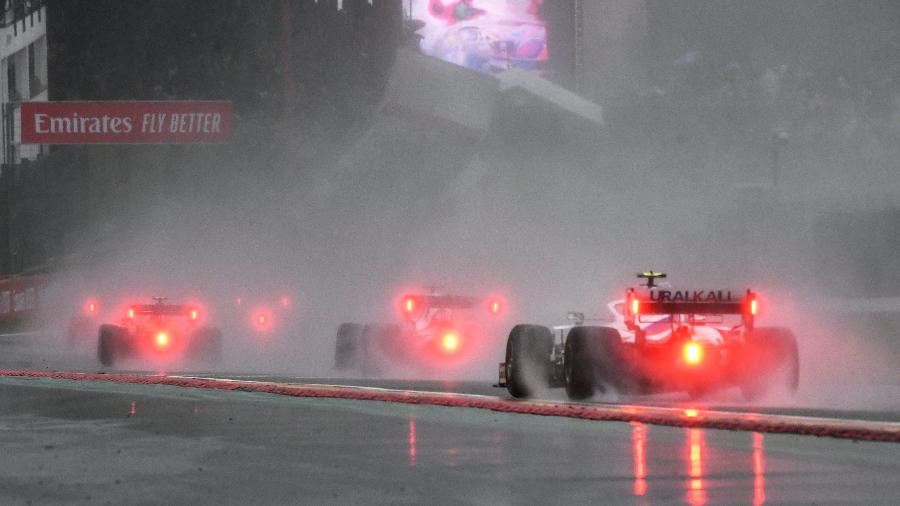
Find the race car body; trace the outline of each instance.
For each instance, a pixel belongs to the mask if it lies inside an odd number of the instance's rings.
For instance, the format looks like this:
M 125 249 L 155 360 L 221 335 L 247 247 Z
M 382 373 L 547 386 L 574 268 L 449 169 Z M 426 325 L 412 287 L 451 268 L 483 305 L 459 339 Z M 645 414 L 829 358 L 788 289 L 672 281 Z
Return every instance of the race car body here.
M 643 287 L 627 289 L 625 298 L 608 303 L 609 318 L 601 325 L 585 325 L 583 313 L 570 313 L 571 324 L 554 327 L 556 337 L 548 327 L 527 324 L 515 326 L 509 334 L 504 362 L 500 364 L 499 384 L 506 387 L 514 397 L 523 397 L 542 387 L 564 387 L 572 399 L 588 398 L 597 390 L 613 389 L 628 394 L 646 394 L 666 392 L 685 392 L 695 398 L 714 390 L 738 386 L 746 399 L 758 398 L 772 386 L 782 386 L 792 393 L 796 390 L 799 380 L 799 359 L 796 341 L 790 330 L 777 327 L 756 327 L 755 322 L 759 309 L 759 302 L 754 291 L 710 290 L 673 290 L 660 288 L 653 282 L 666 274 L 650 272 L 638 274 L 649 281 Z
M 254 293 L 238 295 L 234 300 L 234 309 L 228 313 L 238 321 L 229 321 L 229 328 L 236 328 L 247 331 L 254 335 L 265 338 L 276 334 L 293 331 L 297 319 L 294 313 L 294 299 L 285 293 L 264 294 Z
M 434 371 L 458 369 L 483 353 L 505 309 L 505 304 L 500 297 L 475 297 L 455 295 L 423 294 L 406 294 L 397 302 L 397 309 L 402 317 L 398 323 L 343 323 L 338 328 L 335 347 L 335 368 L 339 370 L 355 369 L 367 376 L 378 375 L 385 366 L 398 365 L 420 371 Z
M 111 366 L 118 360 L 129 358 L 160 359 L 167 361 L 183 358 L 204 358 L 215 362 L 221 355 L 221 334 L 218 329 L 203 324 L 204 316 L 199 308 L 190 306 L 166 304 L 166 298 L 155 298 L 155 304 L 138 304 L 130 305 L 118 324 L 105 324 L 100 326 L 98 338 L 98 360 L 105 366 Z

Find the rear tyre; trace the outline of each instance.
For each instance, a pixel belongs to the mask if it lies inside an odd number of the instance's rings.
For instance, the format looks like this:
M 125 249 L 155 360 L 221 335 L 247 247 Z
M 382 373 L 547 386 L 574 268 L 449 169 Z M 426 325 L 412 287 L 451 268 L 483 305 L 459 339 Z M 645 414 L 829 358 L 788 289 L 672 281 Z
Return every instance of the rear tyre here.
M 399 325 L 387 324 L 367 324 L 363 328 L 360 340 L 360 353 L 359 360 L 361 374 L 366 377 L 374 377 L 380 374 L 384 365 L 384 359 L 391 359 L 390 355 L 396 351 L 393 346 L 399 338 L 401 332 Z
M 745 400 L 756 400 L 766 395 L 772 387 L 778 387 L 793 396 L 799 386 L 799 352 L 794 334 L 787 328 L 776 327 L 756 328 L 747 335 L 742 356 L 740 389 Z
M 553 337 L 549 328 L 538 325 L 521 324 L 515 326 L 511 331 L 507 341 L 505 365 L 506 386 L 511 396 L 518 398 L 528 397 L 534 394 L 535 387 L 545 387 L 549 386 L 551 368 L 551 356 L 553 345 Z
M 344 370 L 349 369 L 359 364 L 360 346 L 360 342 L 363 331 L 363 326 L 356 323 L 343 323 L 338 327 L 335 344 L 334 363 L 334 368 L 338 370 Z
M 120 358 L 124 347 L 125 330 L 120 327 L 112 325 L 102 325 L 99 330 L 98 341 L 98 359 L 103 366 L 108 367 L 113 366 L 117 359 Z
M 621 339 L 619 333 L 614 329 L 603 327 L 594 327 L 578 326 L 570 330 L 565 343 L 564 366 L 565 386 L 567 395 L 574 400 L 581 400 L 591 397 L 599 385 L 602 390 L 605 385 L 612 385 L 617 376 L 618 348 Z

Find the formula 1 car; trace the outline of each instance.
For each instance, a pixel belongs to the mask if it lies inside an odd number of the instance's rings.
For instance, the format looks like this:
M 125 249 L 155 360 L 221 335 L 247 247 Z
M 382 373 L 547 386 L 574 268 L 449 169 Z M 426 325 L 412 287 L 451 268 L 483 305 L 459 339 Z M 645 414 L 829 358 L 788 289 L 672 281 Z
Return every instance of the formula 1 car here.
M 211 361 L 217 361 L 222 354 L 221 333 L 217 328 L 202 324 L 203 316 L 198 308 L 182 305 L 167 304 L 165 297 L 154 297 L 155 304 L 139 304 L 130 306 L 119 324 L 105 324 L 100 326 L 98 340 L 98 358 L 101 364 L 108 367 L 113 365 L 118 360 L 126 358 L 204 358 Z
M 338 328 L 335 345 L 334 364 L 336 370 L 357 370 L 367 376 L 378 375 L 383 367 L 392 364 L 397 364 L 425 370 L 448 370 L 462 366 L 481 353 L 489 343 L 492 328 L 505 310 L 503 299 L 496 297 L 483 298 L 457 295 L 407 294 L 398 301 L 398 309 L 402 316 L 401 323 L 342 323 Z
M 608 389 L 628 394 L 646 394 L 668 392 L 686 392 L 694 399 L 714 390 L 737 386 L 747 400 L 759 399 L 770 387 L 781 386 L 791 393 L 796 391 L 799 381 L 799 358 L 796 340 L 790 329 L 776 327 L 754 327 L 760 303 L 752 290 L 741 293 L 725 290 L 668 290 L 656 285 L 655 280 L 667 275 L 653 271 L 637 274 L 648 281 L 643 286 L 627 289 L 625 298 L 607 304 L 612 319 L 606 325 L 584 325 L 584 313 L 569 313 L 571 324 L 554 327 L 557 336 L 546 326 L 527 324 L 516 325 L 509 334 L 504 362 L 499 367 L 499 386 L 505 386 L 513 397 L 528 397 L 538 388 L 564 387 L 570 399 L 581 400 Z
M 290 329 L 290 325 L 296 322 L 296 316 L 292 314 L 293 298 L 288 295 L 284 294 L 277 297 L 266 295 L 239 296 L 234 299 L 235 307 L 231 314 L 239 318 L 239 322 L 230 322 L 232 327 L 246 329 L 257 335 L 267 336 L 279 331 L 285 331 Z

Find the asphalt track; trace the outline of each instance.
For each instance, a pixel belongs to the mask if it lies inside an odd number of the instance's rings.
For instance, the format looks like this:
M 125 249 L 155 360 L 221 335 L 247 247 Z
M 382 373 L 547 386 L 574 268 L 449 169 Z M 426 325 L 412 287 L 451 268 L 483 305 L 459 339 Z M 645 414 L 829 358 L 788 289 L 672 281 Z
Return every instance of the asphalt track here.
M 0 424 L 6 465 L 0 473 L 0 504 L 357 504 L 544 504 L 548 503 L 667 504 L 771 503 L 896 504 L 900 499 L 900 444 L 799 435 L 606 421 L 418 404 L 280 395 L 235 389 L 186 388 L 172 385 L 8 376 L 0 377 Z M 223 373 L 216 375 L 249 384 L 294 386 L 315 383 L 366 385 L 362 392 L 458 392 L 511 405 L 502 391 L 479 382 L 410 381 L 304 378 L 269 374 L 247 375 Z M 837 421 L 870 420 L 883 427 L 898 427 L 896 410 L 873 412 L 834 411 Z M 829 410 L 734 406 L 737 414 L 827 416 Z M 617 407 L 682 411 L 681 400 L 659 398 L 636 404 L 612 404 Z M 1 366 L 27 365 L 34 358 L 12 352 L 0 358 Z M 728 407 L 723 404 L 700 406 L 699 415 Z M 181 382 L 176 376 L 133 375 L 140 381 L 149 377 Z M 567 405 L 551 393 L 551 404 Z M 606 403 L 588 404 L 605 410 Z M 211 376 L 198 370 L 190 375 Z

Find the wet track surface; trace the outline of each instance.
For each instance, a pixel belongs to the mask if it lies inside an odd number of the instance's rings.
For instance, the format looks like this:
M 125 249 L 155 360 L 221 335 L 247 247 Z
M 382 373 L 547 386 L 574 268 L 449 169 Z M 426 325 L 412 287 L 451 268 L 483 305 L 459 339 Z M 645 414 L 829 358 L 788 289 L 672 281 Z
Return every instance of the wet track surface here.
M 814 502 L 888 504 L 900 496 L 900 453 L 896 444 L 844 441 L 825 438 L 581 421 L 436 407 L 322 399 L 298 399 L 262 394 L 35 379 L 0 379 L 0 399 L 6 456 L 18 464 L 2 473 L 0 493 L 4 503 L 199 503 L 203 504 L 370 503 L 450 503 L 467 504 L 684 502 L 690 504 Z
M 735 402 L 734 396 L 724 395 L 718 398 L 699 401 L 690 401 L 678 395 L 660 395 L 658 396 L 640 396 L 611 399 L 600 397 L 593 402 L 605 404 L 632 404 L 648 406 L 689 408 L 694 407 L 706 409 L 740 412 L 797 416 L 900 422 L 900 410 L 865 410 L 759 405 L 750 405 Z M 406 380 L 347 378 L 307 378 L 278 375 L 227 373 L 211 373 L 205 376 L 201 371 L 190 375 L 219 378 L 232 378 L 252 381 L 307 384 L 313 383 L 381 388 L 397 390 L 428 391 L 493 396 L 512 399 L 505 389 L 492 386 L 488 381 L 481 382 L 445 380 Z M 542 392 L 537 398 L 545 400 L 564 401 L 565 396 L 561 389 Z
M 49 379 L 0 378 L 0 420 L 5 454 L 11 463 L 0 475 L 0 504 L 139 504 L 186 503 L 208 504 L 373 503 L 499 504 L 594 503 L 777 504 L 781 503 L 894 504 L 900 495 L 900 445 L 792 435 L 667 427 L 634 423 L 588 421 L 444 407 L 330 399 L 297 398 L 257 393 Z M 488 382 L 335 379 L 298 377 L 287 374 L 242 374 L 193 370 L 180 374 L 290 383 L 325 383 L 507 397 L 504 390 L 492 388 Z M 898 409 L 871 411 L 736 405 L 726 399 L 707 402 L 703 407 L 799 415 L 898 421 Z M 75 361 L 7 346 L 0 364 L 7 368 L 57 369 L 61 364 L 96 373 L 90 358 Z M 683 400 L 664 398 L 622 399 L 618 401 L 680 407 Z M 562 400 L 561 392 L 546 392 L 547 399 Z

